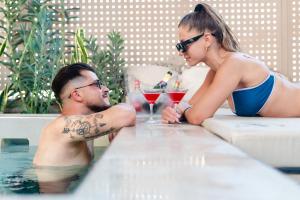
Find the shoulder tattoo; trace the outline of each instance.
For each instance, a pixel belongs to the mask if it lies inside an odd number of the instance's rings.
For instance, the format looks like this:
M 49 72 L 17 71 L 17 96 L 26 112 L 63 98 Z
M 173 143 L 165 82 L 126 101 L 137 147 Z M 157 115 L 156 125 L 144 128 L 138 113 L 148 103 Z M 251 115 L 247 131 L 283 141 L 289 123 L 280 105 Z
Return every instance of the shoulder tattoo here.
M 62 131 L 63 134 L 69 134 L 72 139 L 75 135 L 85 137 L 83 138 L 88 139 L 96 137 L 106 135 L 116 130 L 112 128 L 108 130 L 103 132 L 103 130 L 101 133 L 101 128 L 107 125 L 106 124 L 106 123 L 101 122 L 102 117 L 103 119 L 103 114 L 97 113 L 97 114 L 86 117 L 78 116 L 64 117 L 65 124 Z

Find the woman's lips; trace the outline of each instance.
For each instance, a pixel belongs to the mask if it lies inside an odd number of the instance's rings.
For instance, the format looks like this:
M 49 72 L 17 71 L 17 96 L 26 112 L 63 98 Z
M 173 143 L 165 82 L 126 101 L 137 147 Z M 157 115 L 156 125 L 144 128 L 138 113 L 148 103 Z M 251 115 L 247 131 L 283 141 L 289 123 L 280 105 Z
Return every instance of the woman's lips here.
M 185 60 L 189 60 L 191 58 L 189 57 L 184 57 Z

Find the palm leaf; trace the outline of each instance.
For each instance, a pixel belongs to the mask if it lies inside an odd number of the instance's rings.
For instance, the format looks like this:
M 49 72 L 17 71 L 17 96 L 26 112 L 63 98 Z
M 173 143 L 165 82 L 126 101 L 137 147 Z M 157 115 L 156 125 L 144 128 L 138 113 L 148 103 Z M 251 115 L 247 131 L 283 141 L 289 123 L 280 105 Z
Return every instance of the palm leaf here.
M 81 54 L 80 53 L 81 62 L 88 63 L 88 54 L 85 47 L 84 41 L 84 37 L 83 30 L 81 29 L 79 29 L 76 34 L 76 43 L 78 46 L 79 50 Z
M 5 41 L 1 44 L 0 49 L 0 56 L 3 54 L 7 44 L 7 39 L 5 39 Z
M 0 94 L 0 112 L 4 112 L 5 109 L 7 105 L 8 98 L 12 92 L 11 89 L 12 89 L 12 85 L 7 86 L 6 84 L 4 89 Z

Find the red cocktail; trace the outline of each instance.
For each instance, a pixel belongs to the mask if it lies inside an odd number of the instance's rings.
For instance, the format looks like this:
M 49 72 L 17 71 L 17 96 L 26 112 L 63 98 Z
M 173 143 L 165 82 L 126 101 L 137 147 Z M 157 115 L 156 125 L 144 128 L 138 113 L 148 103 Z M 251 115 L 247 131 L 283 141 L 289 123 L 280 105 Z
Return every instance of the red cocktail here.
M 143 94 L 145 98 L 149 104 L 150 108 L 150 117 L 148 121 L 146 122 L 149 123 L 156 123 L 156 122 L 153 118 L 153 105 L 154 105 L 156 101 L 159 97 L 162 91 L 163 90 L 157 89 L 152 89 L 148 90 L 143 90 Z
M 149 104 L 154 104 L 160 95 L 160 93 L 150 92 L 148 93 L 144 92 L 143 94 Z
M 175 90 L 173 91 L 169 91 L 167 92 L 170 98 L 174 104 L 178 104 L 182 99 L 186 93 L 186 90 L 181 91 L 177 91 Z
M 187 90 L 185 89 L 174 89 L 176 90 L 171 90 L 167 91 L 167 93 L 174 105 L 174 109 L 177 110 L 177 106 L 184 96 L 186 94 Z

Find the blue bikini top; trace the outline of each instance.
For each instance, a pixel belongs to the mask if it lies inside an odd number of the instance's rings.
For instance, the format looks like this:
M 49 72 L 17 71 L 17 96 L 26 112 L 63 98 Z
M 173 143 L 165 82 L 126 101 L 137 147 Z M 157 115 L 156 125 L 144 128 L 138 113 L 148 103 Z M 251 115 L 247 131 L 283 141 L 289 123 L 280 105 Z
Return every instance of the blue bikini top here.
M 263 82 L 256 86 L 252 87 L 244 88 L 233 91 L 232 96 L 233 101 L 235 110 L 235 114 L 239 116 L 257 116 L 259 112 L 263 107 L 271 94 L 274 86 L 275 78 L 274 80 L 274 75 L 270 74 Z

